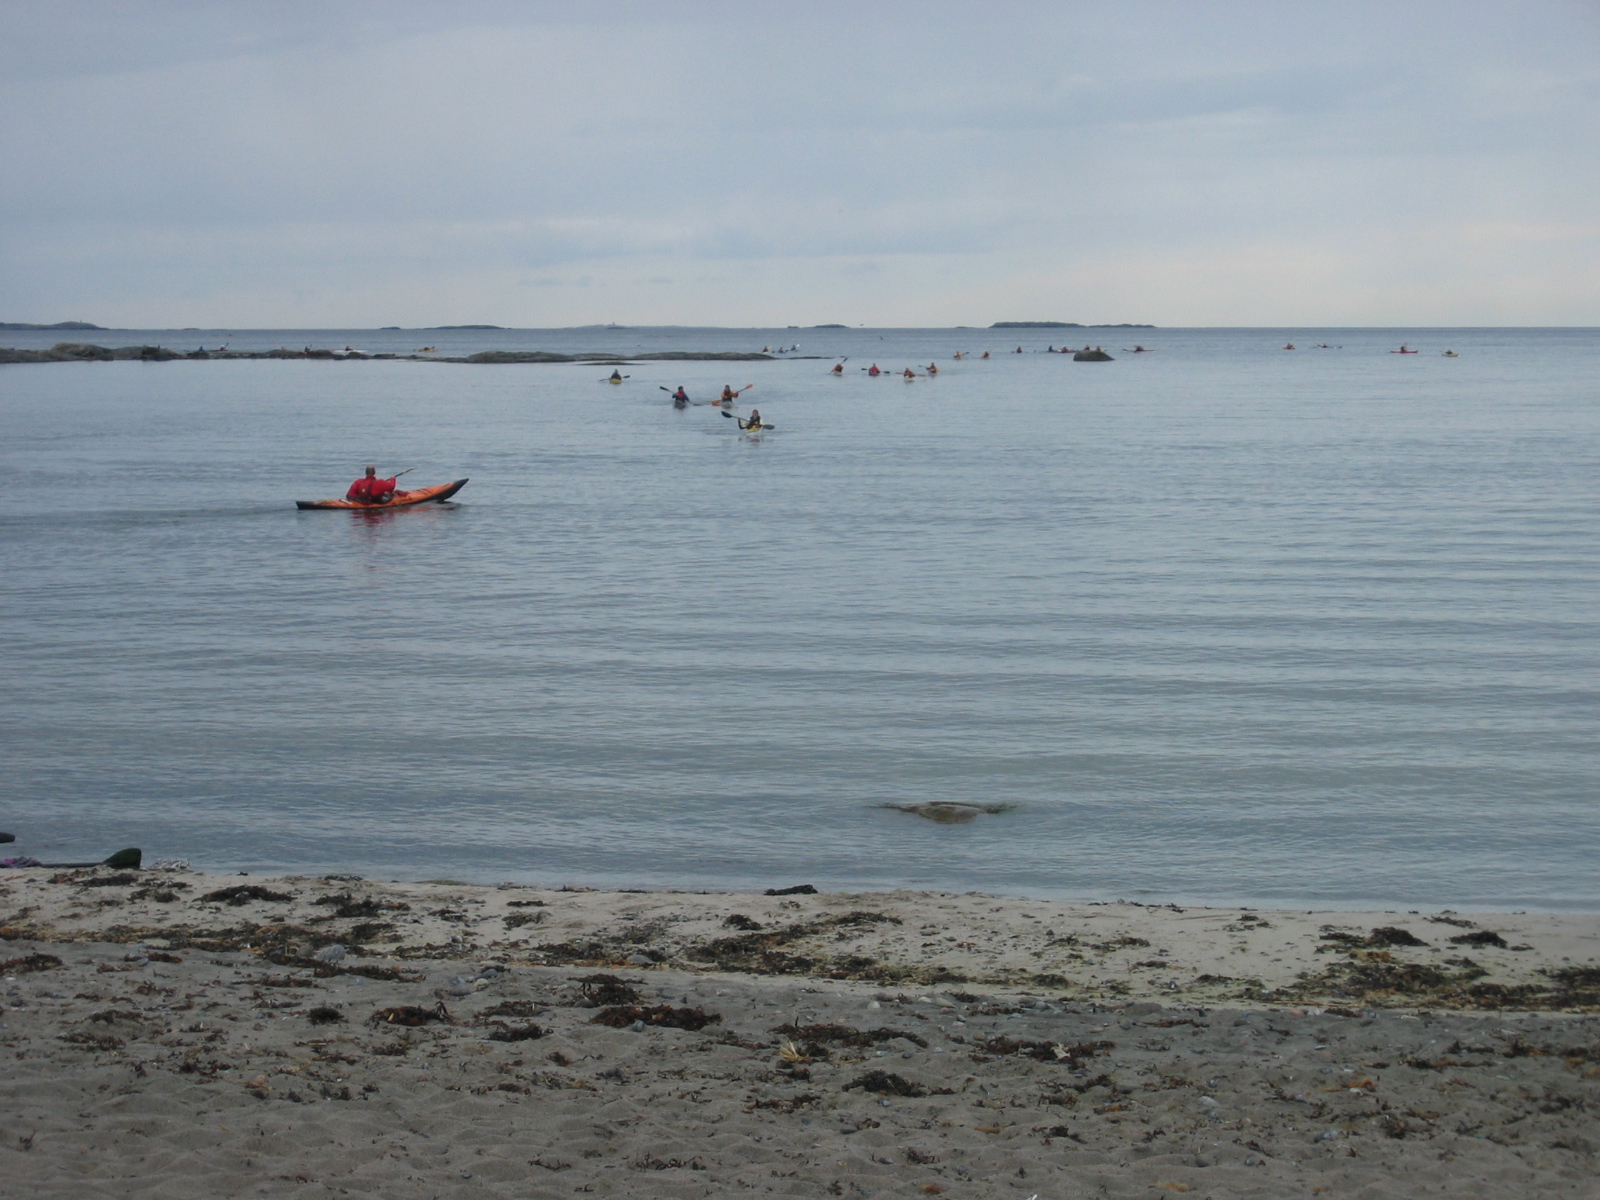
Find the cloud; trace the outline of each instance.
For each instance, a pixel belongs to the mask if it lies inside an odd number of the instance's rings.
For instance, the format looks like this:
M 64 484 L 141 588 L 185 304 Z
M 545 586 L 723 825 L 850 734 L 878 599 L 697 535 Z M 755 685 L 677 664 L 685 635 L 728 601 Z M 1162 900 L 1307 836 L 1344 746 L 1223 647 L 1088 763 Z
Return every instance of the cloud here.
M 119 322 L 285 324 L 279 305 L 333 324 L 449 321 L 436 305 L 458 289 L 501 306 L 496 323 L 533 323 L 550 312 L 538 300 L 586 277 L 606 320 L 713 320 L 733 309 L 721 285 L 694 282 L 727 268 L 760 278 L 758 313 L 880 305 L 851 319 L 919 323 L 937 312 L 971 324 L 1019 280 L 1099 281 L 1129 319 L 1199 311 L 1231 324 L 1250 314 L 1417 310 L 1414 320 L 1503 318 L 1511 295 L 1533 319 L 1600 320 L 1569 266 L 1593 261 L 1593 240 L 1569 239 L 1565 255 L 1483 249 L 1486 230 L 1583 227 L 1600 177 L 1600 89 L 1594 11 L 1574 3 L 1353 5 L 1301 11 L 1274 4 L 819 4 L 792 13 L 719 2 L 602 3 L 151 3 L 0 4 L 11 25 L 0 50 L 0 162 L 0 309 L 40 317 L 58 309 Z

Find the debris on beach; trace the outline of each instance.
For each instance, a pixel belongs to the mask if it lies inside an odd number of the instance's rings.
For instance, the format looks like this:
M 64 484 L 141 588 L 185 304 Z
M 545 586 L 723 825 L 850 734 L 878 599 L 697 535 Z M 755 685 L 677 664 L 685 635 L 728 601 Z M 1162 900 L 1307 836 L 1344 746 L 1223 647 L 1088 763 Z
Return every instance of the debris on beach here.
M 669 1005 L 645 1007 L 635 1005 L 606 1008 L 593 1018 L 590 1023 L 618 1028 L 626 1028 L 642 1022 L 644 1026 L 668 1027 L 694 1031 L 722 1021 L 721 1014 L 707 1013 L 703 1008 L 674 1007 Z
M 452 1023 L 453 1019 L 441 1001 L 431 1009 L 413 1005 L 394 1006 L 374 1012 L 368 1019 L 369 1023 L 376 1025 L 382 1024 L 415 1027 L 423 1026 L 433 1021 Z

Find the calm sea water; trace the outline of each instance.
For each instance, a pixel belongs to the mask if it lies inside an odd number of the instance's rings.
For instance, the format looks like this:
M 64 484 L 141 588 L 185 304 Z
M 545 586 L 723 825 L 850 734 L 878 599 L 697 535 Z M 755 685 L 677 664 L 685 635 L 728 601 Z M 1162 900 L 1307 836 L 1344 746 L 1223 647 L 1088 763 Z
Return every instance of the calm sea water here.
M 219 868 L 657 887 L 912 886 L 1044 896 L 1278 904 L 1578 908 L 1600 907 L 1596 681 L 1600 679 L 1600 427 L 1594 330 L 1188 330 L 227 331 L 233 348 L 311 345 L 381 351 L 748 349 L 798 342 L 801 354 L 849 355 L 842 380 L 823 362 L 636 364 L 620 388 L 597 382 L 609 368 L 288 361 L 72 364 L 0 367 L 0 448 L 8 489 L 0 520 L 1 824 L 37 857 L 99 857 L 125 844 Z M 295 511 L 293 500 L 338 495 L 368 460 L 419 484 L 471 476 L 456 506 L 377 514 Z M 777 430 L 752 440 L 707 406 L 675 412 L 660 389 L 683 383 L 697 400 L 743 383 Z M 0 342 L 219 345 L 222 331 L 0 335 Z M 965 826 L 943 827 L 881 807 L 935 799 L 1015 805 Z M 1104 343 L 1118 361 L 1095 365 L 1035 352 L 1060 339 Z M 867 379 L 858 368 L 938 360 L 938 379 Z

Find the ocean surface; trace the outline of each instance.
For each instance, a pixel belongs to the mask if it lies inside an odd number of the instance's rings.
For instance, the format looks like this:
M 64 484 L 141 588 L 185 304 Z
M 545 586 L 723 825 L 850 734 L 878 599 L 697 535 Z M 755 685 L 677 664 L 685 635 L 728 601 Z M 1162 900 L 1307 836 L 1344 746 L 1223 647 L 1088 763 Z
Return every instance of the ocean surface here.
M 311 361 L 114 362 L 0 366 L 0 757 L 0 825 L 43 860 L 98 858 L 124 845 L 218 869 L 656 888 L 913 887 L 1039 897 L 1304 906 L 1600 909 L 1600 330 L 896 330 L 784 329 L 0 332 L 0 343 L 332 348 L 367 352 L 799 350 L 773 363 L 634 363 L 619 387 L 597 366 Z M 338 496 L 368 461 L 417 485 L 471 477 L 455 505 L 376 514 L 295 510 L 295 499 Z M 775 430 L 751 439 L 708 406 L 675 412 L 660 389 L 682 384 L 697 401 L 742 384 Z M 938 800 L 1013 806 L 965 825 L 940 825 L 884 807 Z M 1060 342 L 1104 344 L 1117 361 L 1092 365 L 1042 351 Z M 870 365 L 940 365 L 938 378 L 865 377 Z

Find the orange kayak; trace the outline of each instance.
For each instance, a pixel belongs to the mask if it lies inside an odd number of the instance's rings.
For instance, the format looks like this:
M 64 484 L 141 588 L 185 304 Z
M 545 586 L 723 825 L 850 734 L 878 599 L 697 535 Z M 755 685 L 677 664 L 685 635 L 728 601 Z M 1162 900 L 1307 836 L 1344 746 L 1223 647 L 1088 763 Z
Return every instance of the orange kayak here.
M 453 482 L 420 489 L 408 490 L 397 490 L 389 501 L 382 503 L 365 503 L 341 499 L 333 499 L 314 501 L 296 501 L 297 507 L 302 510 L 317 509 L 376 510 L 411 506 L 425 503 L 445 501 L 454 496 L 469 480 L 464 478 Z

